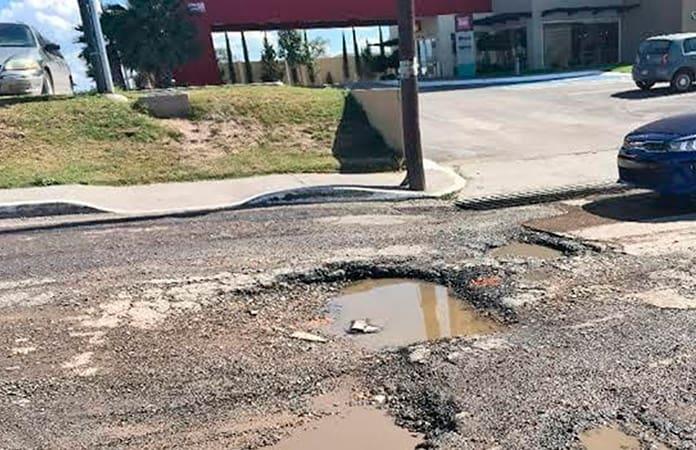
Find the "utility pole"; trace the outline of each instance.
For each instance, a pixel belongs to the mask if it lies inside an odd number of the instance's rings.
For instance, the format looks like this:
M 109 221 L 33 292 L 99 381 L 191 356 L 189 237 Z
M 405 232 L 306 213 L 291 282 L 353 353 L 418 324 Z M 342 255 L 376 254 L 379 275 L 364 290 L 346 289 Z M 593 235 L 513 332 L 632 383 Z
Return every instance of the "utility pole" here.
M 114 88 L 112 76 L 99 16 L 99 11 L 97 7 L 97 0 L 78 0 L 84 31 L 88 42 L 93 51 L 91 58 L 96 74 L 97 89 L 99 93 L 114 93 Z
M 415 191 L 425 191 L 426 185 L 424 169 L 420 127 L 418 90 L 417 67 L 415 47 L 415 13 L 414 0 L 397 0 L 398 18 L 400 62 L 399 72 L 401 91 L 403 138 L 407 170 L 408 187 Z

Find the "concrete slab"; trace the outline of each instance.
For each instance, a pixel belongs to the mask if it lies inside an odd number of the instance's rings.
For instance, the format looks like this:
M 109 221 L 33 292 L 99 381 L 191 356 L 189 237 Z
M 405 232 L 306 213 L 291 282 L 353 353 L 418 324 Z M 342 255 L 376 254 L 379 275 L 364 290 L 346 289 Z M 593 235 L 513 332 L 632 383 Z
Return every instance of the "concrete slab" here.
M 639 126 L 665 116 L 696 110 L 696 92 L 673 96 L 665 87 L 646 93 L 637 90 L 628 75 L 610 74 L 585 78 L 473 89 L 421 93 L 421 104 L 424 150 L 426 157 L 455 168 L 470 181 L 464 196 L 479 196 L 558 186 L 615 181 L 617 177 L 615 155 L 625 135 Z
M 611 247 L 629 254 L 650 256 L 668 254 L 678 252 L 693 252 L 696 248 L 696 202 L 689 200 L 671 202 L 650 193 L 637 193 L 628 195 L 592 199 L 583 203 L 573 202 L 563 202 L 558 205 L 561 214 L 555 217 L 533 221 L 526 224 L 529 228 L 558 234 Z

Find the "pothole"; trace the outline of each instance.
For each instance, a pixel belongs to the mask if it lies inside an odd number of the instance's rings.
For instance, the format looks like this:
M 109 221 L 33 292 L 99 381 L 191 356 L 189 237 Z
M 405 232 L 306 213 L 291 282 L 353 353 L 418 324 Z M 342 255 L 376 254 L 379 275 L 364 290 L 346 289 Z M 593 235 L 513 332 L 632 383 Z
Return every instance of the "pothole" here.
M 351 285 L 329 303 L 329 309 L 333 318 L 332 331 L 336 334 L 344 334 L 348 331 L 355 331 L 351 335 L 357 342 L 366 347 L 375 349 L 387 347 L 404 346 L 419 342 L 449 337 L 491 334 L 501 327 L 497 322 L 480 314 L 471 306 L 451 296 L 446 287 L 432 283 L 403 279 L 381 279 L 361 281 Z
M 340 414 L 323 418 L 308 427 L 298 430 L 288 438 L 268 449 L 273 450 L 324 450 L 328 448 L 336 450 L 347 450 L 360 449 L 371 450 L 415 448 L 421 442 L 421 438 L 413 435 L 404 429 L 397 427 L 384 411 L 366 407 L 351 407 Z
M 532 258 L 546 260 L 555 259 L 563 257 L 563 253 L 559 250 L 536 244 L 531 244 L 519 242 L 514 242 L 494 249 L 490 252 L 490 256 L 497 258 Z
M 606 426 L 599 428 L 591 429 L 580 434 L 580 441 L 583 447 L 587 450 L 641 450 L 641 445 L 638 439 L 624 433 L 614 426 Z

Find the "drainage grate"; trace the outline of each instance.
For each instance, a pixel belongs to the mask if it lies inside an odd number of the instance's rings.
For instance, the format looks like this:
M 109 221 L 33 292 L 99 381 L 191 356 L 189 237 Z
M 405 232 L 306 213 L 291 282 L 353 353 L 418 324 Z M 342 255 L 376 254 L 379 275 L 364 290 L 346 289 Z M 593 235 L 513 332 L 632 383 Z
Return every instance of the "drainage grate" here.
M 456 202 L 457 206 L 463 209 L 472 210 L 490 210 L 537 204 L 548 203 L 556 201 L 573 199 L 589 195 L 620 193 L 633 189 L 628 186 L 612 182 L 613 183 L 602 183 L 579 185 L 572 185 L 550 189 L 508 194 L 495 195 L 475 198 L 463 199 Z

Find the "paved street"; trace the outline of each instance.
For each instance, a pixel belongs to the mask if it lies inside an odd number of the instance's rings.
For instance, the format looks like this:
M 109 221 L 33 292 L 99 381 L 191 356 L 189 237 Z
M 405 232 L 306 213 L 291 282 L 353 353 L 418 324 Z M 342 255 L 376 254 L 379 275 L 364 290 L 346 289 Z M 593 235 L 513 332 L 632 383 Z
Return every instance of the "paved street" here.
M 626 134 L 641 125 L 668 115 L 695 111 L 696 92 L 682 95 L 671 95 L 663 85 L 648 93 L 638 91 L 629 76 L 606 75 L 584 79 L 425 93 L 421 94 L 423 137 L 426 156 L 439 162 L 444 162 L 458 168 L 471 182 L 465 193 L 482 195 L 502 191 L 510 192 L 575 184 L 615 180 L 617 176 L 615 165 L 616 152 Z
M 587 226 L 628 219 L 607 216 L 606 202 L 632 203 L 630 197 L 482 212 L 464 212 L 443 201 L 296 207 L 213 214 L 204 217 L 0 235 L 0 373 L 0 440 L 3 448 L 259 448 L 283 442 L 296 432 L 358 409 L 385 412 L 433 448 L 545 448 L 583 448 L 588 431 L 617 430 L 645 448 L 696 448 L 696 415 L 693 374 L 696 366 L 693 253 L 689 246 L 650 254 L 621 251 L 621 239 L 587 246 L 581 238 L 559 238 L 542 230 L 562 232 L 565 215 L 582 213 Z M 352 281 L 369 278 L 416 278 L 448 286 L 461 302 L 498 324 L 493 334 L 460 336 L 402 348 L 362 348 L 359 337 L 334 332 L 328 302 Z M 539 244 L 561 252 L 532 252 L 547 259 L 506 256 L 505 243 Z M 666 291 L 679 298 L 664 301 Z

